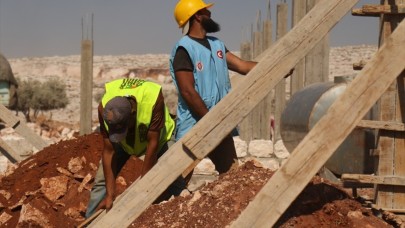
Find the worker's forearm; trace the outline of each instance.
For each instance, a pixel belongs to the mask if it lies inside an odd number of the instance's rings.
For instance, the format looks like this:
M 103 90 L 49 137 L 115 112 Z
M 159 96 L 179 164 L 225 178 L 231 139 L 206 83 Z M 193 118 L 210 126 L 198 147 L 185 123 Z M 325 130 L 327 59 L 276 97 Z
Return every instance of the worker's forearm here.
M 143 164 L 141 174 L 143 176 L 156 164 L 157 160 L 157 153 L 153 152 L 147 151 Z
M 195 115 L 199 118 L 201 118 L 206 114 L 207 114 L 209 110 L 206 106 L 204 102 L 200 96 L 196 91 L 190 91 L 182 93 L 182 96 L 185 101 L 192 112 Z
M 146 150 L 145 157 L 142 168 L 141 175 L 144 176 L 157 162 L 158 144 L 160 136 L 160 132 L 156 131 L 148 131 L 148 135 L 147 136 L 148 142 Z
M 115 180 L 112 168 L 112 161 L 113 153 L 109 151 L 103 151 L 103 155 L 102 159 L 103 163 L 103 168 L 105 179 L 106 184 L 106 188 L 107 196 L 113 197 L 115 192 Z
M 252 68 L 256 66 L 257 63 L 252 61 L 244 61 L 246 62 L 242 62 L 239 66 L 238 64 L 236 72 L 238 72 L 240 74 L 245 75 L 249 73 Z

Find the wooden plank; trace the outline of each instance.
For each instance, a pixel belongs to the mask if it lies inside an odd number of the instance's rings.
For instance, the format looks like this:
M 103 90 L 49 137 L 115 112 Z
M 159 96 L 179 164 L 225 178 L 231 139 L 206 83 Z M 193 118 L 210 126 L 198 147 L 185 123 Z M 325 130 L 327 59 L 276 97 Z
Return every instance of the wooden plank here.
M 256 23 L 256 30 L 253 35 L 254 36 L 253 45 L 253 56 L 254 58 L 260 55 L 263 51 L 263 45 L 262 47 L 263 41 L 263 34 L 261 31 L 261 14 L 260 9 L 257 14 Z
M 252 137 L 252 115 L 250 114 L 243 119 L 239 125 L 240 135 L 241 139 L 247 142 L 248 143 L 251 141 Z M 245 60 L 252 60 L 252 58 L 251 43 L 246 41 L 241 43 L 241 58 Z M 242 80 L 242 76 L 237 75 L 237 76 L 232 77 L 231 80 L 232 88 L 235 88 Z
M 377 170 L 377 175 L 393 175 L 394 157 L 394 141 L 392 132 L 382 131 L 379 135 L 378 142 L 379 142 L 377 150 L 378 154 Z M 386 121 L 395 122 L 395 96 L 396 84 L 397 83 L 393 82 L 387 91 L 383 95 L 378 103 L 379 107 L 378 119 L 382 121 Z M 388 208 L 392 208 L 393 204 L 393 186 L 376 185 L 376 204 L 381 207 Z M 380 19 L 380 24 L 379 46 L 380 46 L 384 43 L 386 38 L 390 36 L 393 30 L 391 26 L 390 19 L 390 15 L 382 15 Z M 385 4 L 385 0 L 380 0 L 381 4 Z
M 281 116 L 286 104 L 286 79 L 283 78 L 277 85 L 275 89 L 275 108 L 274 117 L 275 121 L 274 138 L 274 143 L 281 139 L 281 134 L 280 130 L 281 122 Z M 287 33 L 288 9 L 288 4 L 284 3 L 277 3 L 277 22 L 276 35 L 276 39 L 279 40 Z
M 394 157 L 394 143 L 393 136 L 392 132 L 384 131 L 380 131 L 379 134 L 377 152 L 378 150 L 378 160 L 377 175 L 385 176 L 386 175 L 393 175 Z M 394 122 L 395 108 L 392 104 L 392 100 L 395 94 L 395 84 L 392 84 L 389 88 L 381 98 L 379 103 L 381 112 L 380 115 L 380 120 Z M 376 204 L 386 208 L 392 207 L 393 194 L 393 190 L 392 186 L 376 186 Z
M 394 132 L 395 140 L 394 168 L 393 172 L 395 176 L 405 176 L 405 132 Z M 405 74 L 404 70 L 397 78 L 396 85 L 397 83 L 396 91 L 395 114 L 395 118 L 396 122 L 405 123 L 405 80 L 404 82 Z M 393 191 L 393 201 L 392 210 L 403 210 L 403 214 L 405 211 L 405 186 L 394 186 Z M 402 6 L 401 12 L 403 13 L 399 15 L 387 15 L 386 19 L 391 22 L 391 28 L 395 30 L 398 23 L 400 23 L 405 18 L 404 9 L 405 4 L 399 4 L 405 2 L 402 0 L 395 0 L 396 6 L 391 7 L 398 7 L 399 10 Z M 393 2 L 388 1 L 387 4 L 391 4 Z M 387 7 L 386 3 L 383 7 Z M 394 12 L 396 11 L 394 8 Z
M 81 53 L 81 72 L 80 95 L 80 135 L 90 134 L 92 130 L 92 100 L 93 94 L 92 96 L 93 80 L 93 40 L 82 40 Z
M 261 131 L 262 125 L 261 121 L 264 110 L 265 104 L 266 106 L 265 101 L 262 100 L 259 104 L 258 103 L 252 112 L 251 111 L 252 136 L 252 140 L 257 139 L 262 139 Z M 253 57 L 255 58 L 260 55 L 263 51 L 262 42 L 263 44 L 263 34 L 261 31 L 261 14 L 260 9 L 257 14 L 256 23 L 256 33 L 255 31 L 253 35 L 254 35 L 253 46 L 254 48 L 253 53 Z
M 395 175 L 396 163 L 396 152 L 405 153 L 405 151 L 398 146 L 399 140 L 396 136 L 397 132 L 385 131 L 380 132 L 378 150 L 379 152 L 377 174 L 382 176 L 389 175 Z M 398 101 L 398 86 L 395 80 L 379 101 L 380 106 L 379 121 L 405 122 L 398 117 L 398 112 L 397 108 L 399 108 Z M 390 36 L 404 16 L 396 15 L 383 14 L 380 19 L 380 27 L 379 46 L 383 45 Z M 391 186 L 384 186 L 377 185 L 376 190 L 376 204 L 384 208 L 394 208 L 395 200 L 395 194 L 396 190 Z M 381 5 L 401 4 L 402 0 L 380 0 Z
M 311 50 L 305 58 L 305 78 L 304 85 L 307 86 L 316 83 L 321 82 L 325 82 L 329 80 L 329 35 L 327 35 Z M 307 0 L 307 11 L 313 8 L 320 0 Z
M 9 161 L 13 163 L 20 162 L 22 160 L 19 154 L 2 139 L 0 137 L 0 151 Z
M 405 131 L 405 124 L 403 123 L 394 122 L 384 121 L 364 120 L 361 120 L 358 124 L 357 127 L 366 128 L 377 129 L 393 131 Z
M 291 78 L 290 91 L 290 97 L 296 92 L 304 87 L 305 69 L 305 59 L 301 59 L 294 68 L 294 70 L 293 75 L 289 78 Z M 307 7 L 306 0 L 293 0 L 292 12 L 293 16 L 292 21 L 293 26 L 291 27 L 295 27 L 304 16 L 305 16 L 307 12 L 306 5 Z
M 268 0 L 267 10 L 266 14 L 266 18 L 263 22 L 263 50 L 265 50 L 269 48 L 273 43 L 273 26 L 271 18 L 271 2 L 272 1 Z
M 267 140 L 271 139 L 272 140 L 271 134 L 270 121 L 272 109 L 273 92 L 271 90 L 268 95 L 263 99 L 263 107 L 262 111 L 263 111 L 261 119 L 262 124 L 261 129 L 261 133 L 262 139 L 266 139 Z M 263 50 L 267 50 L 273 43 L 273 26 L 271 18 L 271 1 L 269 0 L 268 1 L 267 16 L 263 23 Z
M 318 4 L 303 20 L 287 34 L 261 55 L 261 61 L 251 70 L 238 87 L 234 89 L 192 128 L 190 132 L 177 142 L 161 157 L 156 165 L 135 185 L 129 186 L 128 192 L 121 200 L 114 202 L 114 207 L 99 220 L 89 225 L 93 227 L 126 227 L 146 209 L 194 160 L 188 153 L 188 149 L 199 158 L 205 156 L 215 148 L 232 130 L 274 87 L 315 45 L 345 14 L 358 1 L 354 0 L 323 0 L 322 4 Z
M 394 172 L 393 172 L 395 176 L 405 176 L 405 131 L 394 131 L 395 139 L 395 143 L 394 166 Z M 397 86 L 396 101 L 396 121 L 403 123 L 405 120 L 405 97 L 404 84 L 405 72 L 401 72 L 403 73 L 398 77 L 396 82 Z M 395 186 L 393 190 L 394 191 L 393 200 L 393 209 L 405 209 L 405 186 Z
M 378 5 L 366 4 L 368 5 L 363 5 L 361 9 L 353 9 L 357 12 L 360 12 L 364 14 L 388 14 L 404 14 L 405 12 L 405 4 L 387 5 Z
M 101 214 L 106 210 L 104 209 L 100 209 L 97 211 L 92 215 L 84 221 L 77 226 L 77 228 L 82 228 L 87 227 L 85 226 L 94 220 Z
M 48 143 L 24 124 L 20 122 L 20 120 L 9 110 L 3 105 L 0 104 L 0 119 L 5 122 L 5 123 L 8 127 L 12 127 L 17 133 L 23 137 L 34 146 L 37 150 L 42 150 L 43 148 L 48 146 Z
M 405 57 L 405 20 L 399 26 L 370 62 L 348 86 L 342 95 L 336 99 L 326 114 L 322 117 L 291 154 L 293 154 L 287 161 L 272 177 L 269 181 L 255 197 L 254 199 L 230 227 L 272 227 L 284 212 L 317 172 L 344 140 L 352 131 L 358 123 L 403 70 L 405 66 L 401 63 Z M 346 115 L 346 113 L 351 113 L 351 115 Z M 383 73 L 384 77 L 380 77 Z
M 405 177 L 397 176 L 376 176 L 360 174 L 343 174 L 341 177 L 342 180 L 345 181 L 363 183 L 379 184 L 386 185 L 394 185 L 405 186 Z
M 352 16 L 360 16 L 375 17 L 379 17 L 380 15 L 381 14 L 373 13 L 366 13 L 362 11 L 364 10 L 360 9 L 353 9 L 351 12 Z
M 401 15 L 405 14 L 405 4 L 385 4 L 381 5 L 364 5 L 362 8 L 358 9 L 353 9 L 352 11 L 352 15 L 355 16 L 365 16 L 376 17 L 380 17 L 381 14 L 392 15 Z

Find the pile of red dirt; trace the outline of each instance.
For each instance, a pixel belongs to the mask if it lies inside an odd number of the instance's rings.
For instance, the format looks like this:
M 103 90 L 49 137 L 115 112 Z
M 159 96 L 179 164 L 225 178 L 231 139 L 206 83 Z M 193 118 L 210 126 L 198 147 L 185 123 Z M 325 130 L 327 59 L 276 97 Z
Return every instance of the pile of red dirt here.
M 83 221 L 91 189 L 101 156 L 103 143 L 101 135 L 95 133 L 74 139 L 53 144 L 45 148 L 24 161 L 20 162 L 16 168 L 10 171 L 6 172 L 6 176 L 0 177 L 0 227 L 13 227 L 29 225 L 43 227 L 75 227 Z M 117 193 L 120 194 L 139 176 L 142 161 L 133 157 L 127 162 L 120 175 L 129 176 L 125 178 L 120 176 L 117 180 Z M 134 174 L 130 176 L 130 172 Z
M 94 177 L 100 160 L 102 149 L 102 137 L 97 133 L 84 136 L 51 145 L 20 163 L 12 172 L 0 178 L 0 227 L 75 227 L 82 223 Z M 210 183 L 190 194 L 173 198 L 160 204 L 152 205 L 137 219 L 133 223 L 130 227 L 225 227 L 235 220 L 238 216 L 271 177 L 273 173 L 256 162 L 248 162 L 238 168 L 222 175 L 215 181 Z M 344 191 L 324 181 L 320 178 L 315 177 L 279 220 L 277 226 L 282 227 L 393 227 L 372 214 L 370 210 L 365 208 Z M 136 158 L 131 158 L 125 165 L 117 181 L 117 192 L 121 193 L 139 177 L 142 161 Z
M 253 161 L 249 161 L 237 169 L 220 176 L 218 180 L 208 184 L 199 190 L 185 197 L 178 197 L 168 202 L 157 205 L 153 205 L 146 210 L 139 218 L 132 223 L 131 227 L 225 227 L 235 220 L 264 185 L 272 176 L 273 172 L 267 169 L 261 167 L 261 164 Z M 319 177 L 315 177 L 304 190 L 279 220 L 275 227 L 392 227 L 384 221 L 374 216 L 370 210 L 365 208 L 358 202 L 353 199 L 343 190 L 326 182 Z

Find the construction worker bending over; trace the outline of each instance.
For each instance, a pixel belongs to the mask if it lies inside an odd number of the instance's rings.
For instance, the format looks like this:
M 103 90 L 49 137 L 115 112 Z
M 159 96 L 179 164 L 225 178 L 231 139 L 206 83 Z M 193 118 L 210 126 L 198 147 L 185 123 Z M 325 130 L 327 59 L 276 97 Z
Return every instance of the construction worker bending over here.
M 170 140 L 175 127 L 175 123 L 169 113 L 168 109 L 165 105 L 160 84 L 154 83 L 139 79 L 118 79 L 105 84 L 105 93 L 98 107 L 98 114 L 100 125 L 100 131 L 103 137 L 104 147 L 102 154 L 102 165 L 100 165 L 95 178 L 95 182 L 91 191 L 90 199 L 86 213 L 86 219 L 100 209 L 105 209 L 109 210 L 112 207 L 115 193 L 115 183 L 117 175 L 131 155 L 138 156 L 145 155 L 141 172 L 141 176 L 145 175 L 156 163 L 158 159 L 168 148 L 167 142 Z M 178 195 L 185 186 L 185 185 L 169 186 L 169 194 Z
M 207 4 L 200 0 L 180 0 L 175 7 L 174 12 L 175 19 L 180 28 L 182 28 L 183 36 L 175 45 L 171 53 L 170 62 L 170 72 L 179 94 L 177 111 L 176 140 L 181 138 L 205 115 L 222 99 L 229 93 L 231 86 L 228 69 L 243 75 L 247 74 L 256 64 L 256 62 L 243 60 L 232 53 L 227 49 L 222 41 L 215 37 L 211 36 L 207 36 L 207 33 L 214 33 L 220 31 L 220 26 L 215 21 L 211 19 L 211 13 L 208 9 L 214 4 Z M 219 173 L 227 172 L 230 168 L 238 164 L 236 152 L 232 135 L 228 135 L 208 156 L 215 165 L 216 169 Z

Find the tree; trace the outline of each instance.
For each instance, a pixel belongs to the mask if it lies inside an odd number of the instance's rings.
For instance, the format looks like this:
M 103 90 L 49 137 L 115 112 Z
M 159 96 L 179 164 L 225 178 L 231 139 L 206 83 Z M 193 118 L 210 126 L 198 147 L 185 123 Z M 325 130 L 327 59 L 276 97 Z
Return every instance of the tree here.
M 54 78 L 41 84 L 38 80 L 20 81 L 18 91 L 19 97 L 18 108 L 24 115 L 27 121 L 30 122 L 30 111 L 33 110 L 33 116 L 35 119 L 40 111 L 48 111 L 61 108 L 65 108 L 68 103 L 69 103 L 66 92 L 66 85 L 58 79 Z

